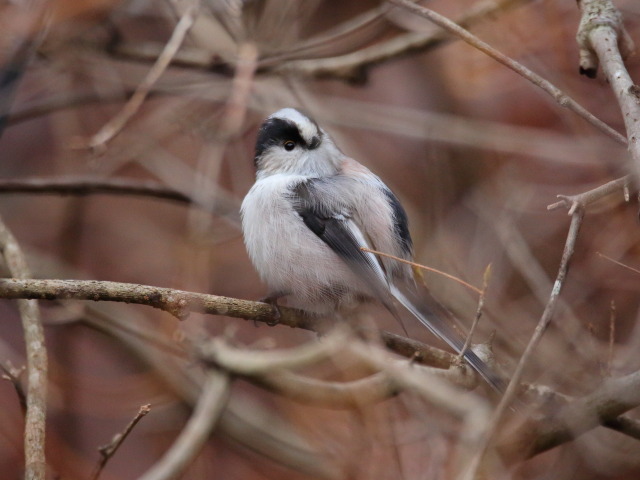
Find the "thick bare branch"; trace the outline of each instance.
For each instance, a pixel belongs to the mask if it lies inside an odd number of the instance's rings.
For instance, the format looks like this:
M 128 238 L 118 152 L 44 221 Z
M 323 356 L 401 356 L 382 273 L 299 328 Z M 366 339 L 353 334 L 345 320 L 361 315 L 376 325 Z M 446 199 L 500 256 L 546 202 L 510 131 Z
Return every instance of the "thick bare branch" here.
M 622 377 L 605 380 L 601 386 L 592 393 L 569 403 L 554 417 L 540 421 L 530 421 L 521 426 L 518 431 L 509 435 L 497 446 L 501 454 L 510 463 L 534 456 L 573 439 L 598 426 L 603 425 L 619 426 L 622 430 L 637 431 L 637 424 L 629 419 L 616 419 L 621 414 L 640 405 L 640 371 Z
M 203 294 L 165 288 L 115 282 L 75 280 L 34 280 L 0 279 L 0 298 L 24 298 L 50 300 L 59 299 L 67 299 L 122 302 L 146 305 L 166 311 L 179 319 L 185 319 L 190 312 L 195 312 L 243 318 L 265 322 L 275 322 L 275 311 L 273 307 L 266 304 L 213 295 Z M 293 315 L 286 312 L 282 316 L 281 323 L 291 326 L 298 326 Z
M 339 350 L 344 349 L 349 338 L 349 330 L 343 326 L 337 326 L 319 340 L 307 343 L 295 348 L 280 350 L 250 350 L 235 348 L 229 345 L 223 337 L 213 338 L 199 349 L 199 355 L 205 362 L 235 374 L 250 376 L 263 375 L 273 371 L 299 368 L 325 360 L 337 354 Z
M 279 318 L 271 305 L 264 303 L 226 297 L 151 286 L 114 282 L 83 280 L 38 280 L 0 279 L 0 298 L 17 299 L 36 299 L 51 300 L 66 299 L 121 302 L 145 305 L 163 310 L 181 319 L 186 318 L 190 312 L 196 312 L 214 315 L 222 315 L 270 324 L 277 323 L 281 325 L 315 331 L 326 330 L 326 321 L 307 316 L 297 310 L 281 307 Z M 411 358 L 420 363 L 440 368 L 447 368 L 456 362 L 456 355 L 392 333 L 382 331 L 380 335 L 383 342 L 392 350 L 401 355 Z
M 599 61 L 606 77 L 617 99 L 625 125 L 636 183 L 640 180 L 640 91 L 631 78 L 624 63 L 624 58 L 634 50 L 633 42 L 622 24 L 622 16 L 610 0 L 582 0 L 578 2 L 582 12 L 582 16 L 577 36 L 578 43 L 581 49 L 580 62 L 580 72 L 594 78 Z
M 382 372 L 360 379 L 347 382 L 342 382 L 321 380 L 287 371 L 282 371 L 249 378 L 254 383 L 268 390 L 304 404 L 336 409 L 352 409 L 379 402 L 395 395 L 401 390 L 386 373 Z
M 321 339 L 295 348 L 262 351 L 230 346 L 224 337 L 215 338 L 200 348 L 200 356 L 203 361 L 236 376 L 240 376 L 254 383 L 295 400 L 331 408 L 352 408 L 379 401 L 394 395 L 402 389 L 392 376 L 383 373 L 376 373 L 355 381 L 344 382 L 326 381 L 302 376 L 291 371 L 326 360 L 338 364 L 342 363 L 340 359 L 345 356 L 349 359 L 346 363 L 353 363 L 354 357 L 351 348 L 359 340 L 349 335 L 349 329 L 339 325 Z M 440 378 L 444 378 L 466 390 L 471 390 L 478 386 L 478 378 L 470 367 L 463 364 L 453 365 L 447 369 L 427 367 L 402 360 L 392 359 L 388 362 L 402 369 L 411 369 Z

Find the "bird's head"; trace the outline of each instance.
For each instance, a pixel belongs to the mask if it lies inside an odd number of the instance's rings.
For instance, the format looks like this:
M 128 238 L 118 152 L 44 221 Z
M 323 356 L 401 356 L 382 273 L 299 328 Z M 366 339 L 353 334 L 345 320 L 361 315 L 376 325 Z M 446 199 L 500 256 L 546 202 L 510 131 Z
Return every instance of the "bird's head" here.
M 342 161 L 343 155 L 325 131 L 321 129 L 315 121 L 294 108 L 285 108 L 276 112 L 267 118 L 261 126 L 257 137 L 254 160 L 259 177 L 282 173 L 318 177 L 336 174 Z

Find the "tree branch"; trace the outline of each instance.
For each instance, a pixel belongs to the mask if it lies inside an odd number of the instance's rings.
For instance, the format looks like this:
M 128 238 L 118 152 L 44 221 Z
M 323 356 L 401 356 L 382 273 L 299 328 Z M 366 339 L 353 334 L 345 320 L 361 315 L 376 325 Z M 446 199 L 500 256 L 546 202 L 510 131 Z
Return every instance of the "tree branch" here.
M 230 346 L 225 337 L 216 337 L 200 347 L 198 356 L 207 364 L 223 370 L 235 376 L 239 376 L 279 394 L 304 403 L 331 408 L 348 409 L 379 401 L 397 394 L 402 389 L 392 376 L 378 372 L 357 380 L 345 382 L 326 381 L 298 375 L 292 371 L 330 359 L 333 363 L 340 364 L 344 355 L 348 357 L 347 363 L 351 363 L 354 357 L 351 347 L 358 339 L 354 338 L 350 330 L 339 324 L 319 340 L 296 347 L 283 349 L 262 351 Z M 445 379 L 466 390 L 472 390 L 478 386 L 478 378 L 469 366 L 462 364 L 451 365 L 448 369 L 433 368 L 409 363 L 405 360 L 388 360 L 399 368 L 411 368 L 422 373 Z
M 546 210 L 554 210 L 563 207 L 567 207 L 569 216 L 573 214 L 577 208 L 583 208 L 590 204 L 595 202 L 613 193 L 623 193 L 625 202 L 629 200 L 628 184 L 630 180 L 630 176 L 626 176 L 614 180 L 582 193 L 575 195 L 557 195 L 561 200 L 548 206 Z
M 448 32 L 441 30 L 427 33 L 419 32 L 412 32 L 399 35 L 389 40 L 372 45 L 344 55 L 324 58 L 287 61 L 272 67 L 273 71 L 277 72 L 311 76 L 323 78 L 334 78 L 361 83 L 365 80 L 368 70 L 377 65 L 412 54 L 426 51 L 445 44 L 454 39 Z M 527 0 L 501 0 L 493 2 L 478 2 L 466 11 L 455 23 L 468 28 L 484 19 L 490 18 L 500 12 L 514 8 Z
M 179 478 L 199 452 L 209 437 L 227 402 L 230 389 L 230 381 L 227 375 L 219 371 L 211 370 L 207 375 L 199 400 L 190 419 L 172 446 L 165 454 L 151 469 L 141 476 L 139 480 L 167 480 Z
M 51 194 L 83 196 L 97 194 L 132 195 L 149 197 L 189 204 L 195 201 L 188 195 L 170 188 L 158 182 L 149 180 L 136 180 L 124 178 L 98 178 L 94 176 L 60 176 L 58 177 L 33 177 L 0 179 L 0 193 Z
M 25 480 L 44 480 L 46 471 L 45 448 L 45 435 L 47 400 L 48 363 L 45 339 L 38 306 L 35 300 L 19 299 L 18 306 L 22 321 L 27 360 L 27 405 L 25 419 L 25 434 L 24 438 L 25 458 Z M 0 218 L 0 249 L 11 274 L 18 278 L 27 278 L 31 276 L 30 272 L 21 249 L 14 236 Z
M 109 444 L 103 446 L 98 449 L 101 457 L 92 476 L 92 480 L 96 480 L 99 478 L 100 474 L 109 460 L 117 451 L 127 437 L 140 420 L 150 412 L 150 405 L 148 404 L 140 407 L 136 415 L 129 423 L 122 432 L 115 435 Z
M 553 97 L 558 104 L 572 111 L 596 128 L 621 144 L 627 144 L 626 138 L 589 112 L 564 92 L 550 82 L 519 63 L 500 52 L 448 19 L 433 11 L 415 4 L 408 0 L 387 0 L 431 21 L 442 28 L 457 36 L 470 45 L 476 48 L 525 78 Z
M 49 300 L 66 299 L 100 301 L 109 301 L 145 305 L 165 311 L 180 319 L 184 319 L 192 312 L 226 316 L 270 324 L 277 324 L 314 331 L 326 331 L 326 321 L 305 315 L 301 312 L 290 308 L 279 307 L 280 317 L 277 317 L 274 307 L 269 304 L 208 294 L 204 294 L 166 288 L 124 283 L 91 280 L 13 279 L 0 279 L 0 298 L 13 299 L 36 299 Z M 397 353 L 420 363 L 440 368 L 448 368 L 455 363 L 456 355 L 389 332 L 382 331 L 379 336 L 388 348 Z
M 27 396 L 22 385 L 20 378 L 23 373 L 25 368 L 15 368 L 9 363 L 6 365 L 0 362 L 0 370 L 2 370 L 2 378 L 3 378 L 12 383 L 17 396 L 23 414 L 26 414 L 27 406 Z
M 199 0 L 190 0 L 185 10 L 182 14 L 162 52 L 134 93 L 116 116 L 114 117 L 87 141 L 77 140 L 74 148 L 87 148 L 100 150 L 106 148 L 106 143 L 116 136 L 139 109 L 153 86 L 163 74 L 181 45 L 193 23 L 199 6 Z
M 82 196 L 98 194 L 139 196 L 195 205 L 217 215 L 223 216 L 233 221 L 239 222 L 239 202 L 229 194 L 222 189 L 215 189 L 208 194 L 213 199 L 206 205 L 198 196 L 188 193 L 179 191 L 152 180 L 136 180 L 122 177 L 118 178 L 99 178 L 95 176 L 53 176 L 51 177 L 32 177 L 5 179 L 0 179 L 0 194 L 15 194 L 19 193 L 45 195 L 67 195 Z
M 625 66 L 624 60 L 634 49 L 633 42 L 623 26 L 622 21 L 622 16 L 610 0 L 580 0 L 578 4 L 582 12 L 582 16 L 577 35 L 577 40 L 580 47 L 580 73 L 594 78 L 599 60 L 606 77 L 618 101 L 626 130 L 628 142 L 628 147 L 632 160 L 632 166 L 635 173 L 636 184 L 640 179 L 640 88 L 634 84 Z
M 531 357 L 553 317 L 558 299 L 568 272 L 570 262 L 575 250 L 575 246 L 584 215 L 584 210 L 579 207 L 573 215 L 557 275 L 547 303 L 533 334 L 528 343 L 512 376 L 501 400 L 493 413 L 490 424 L 487 430 L 483 443 L 476 453 L 470 472 L 475 475 L 503 416 L 518 390 L 524 369 Z
M 531 421 L 524 424 L 516 431 L 506 436 L 498 445 L 498 450 L 503 458 L 511 464 L 531 457 L 567 442 L 600 425 L 613 426 L 620 426 L 623 430 L 638 431 L 637 423 L 629 419 L 617 419 L 621 414 L 640 405 L 640 370 L 623 377 L 608 379 L 603 382 L 600 387 L 590 394 L 570 402 L 560 410 L 556 416 L 539 421 Z

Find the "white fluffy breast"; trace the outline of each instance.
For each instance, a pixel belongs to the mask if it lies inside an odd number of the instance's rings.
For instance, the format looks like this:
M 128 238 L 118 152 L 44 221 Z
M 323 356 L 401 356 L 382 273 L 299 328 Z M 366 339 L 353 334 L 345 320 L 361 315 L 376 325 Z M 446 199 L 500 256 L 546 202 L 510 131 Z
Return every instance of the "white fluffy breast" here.
M 272 293 L 286 295 L 288 305 L 317 313 L 326 313 L 336 308 L 336 303 L 344 304 L 354 301 L 358 297 L 367 295 L 368 290 L 337 255 L 305 225 L 301 217 L 294 209 L 290 198 L 291 188 L 305 178 L 297 176 L 276 174 L 258 180 L 244 199 L 241 210 L 244 239 L 248 253 L 257 271 Z

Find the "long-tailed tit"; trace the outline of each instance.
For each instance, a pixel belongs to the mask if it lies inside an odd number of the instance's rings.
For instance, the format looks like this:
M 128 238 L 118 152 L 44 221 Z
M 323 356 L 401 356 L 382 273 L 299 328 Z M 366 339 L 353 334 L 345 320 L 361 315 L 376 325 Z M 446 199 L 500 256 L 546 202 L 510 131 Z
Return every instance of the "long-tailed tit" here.
M 378 301 L 398 317 L 394 299 L 402 305 L 433 333 L 445 341 L 459 353 L 465 343 L 446 319 L 434 313 L 433 307 L 418 294 L 411 267 L 398 261 L 363 251 L 363 247 L 387 253 L 408 260 L 412 258 L 412 242 L 408 228 L 407 215 L 393 192 L 372 172 L 340 151 L 329 136 L 316 122 L 295 109 L 285 108 L 269 116 L 259 130 L 254 159 L 257 170 L 256 182 L 243 200 L 241 210 L 244 239 L 249 256 L 262 279 L 270 289 L 269 299 L 273 301 L 285 297 L 289 306 L 317 315 L 325 315 L 350 309 L 365 301 Z M 467 350 L 463 356 L 495 389 L 502 390 L 502 382 L 473 351 Z

